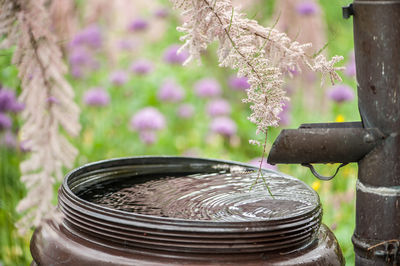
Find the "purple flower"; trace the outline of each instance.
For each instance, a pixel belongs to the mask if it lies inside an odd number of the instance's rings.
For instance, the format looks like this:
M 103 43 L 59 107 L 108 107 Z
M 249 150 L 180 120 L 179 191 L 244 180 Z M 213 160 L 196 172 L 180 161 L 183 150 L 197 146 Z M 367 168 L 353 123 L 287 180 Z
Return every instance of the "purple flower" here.
M 166 18 L 169 14 L 169 10 L 166 8 L 159 8 L 154 12 L 154 16 L 158 18 Z
M 245 90 L 250 88 L 250 83 L 249 85 L 248 80 L 246 77 L 242 77 L 232 76 L 229 79 L 228 84 L 229 82 L 229 86 L 235 90 Z
M 348 62 L 345 69 L 344 74 L 348 76 L 348 77 L 352 77 L 356 76 L 356 66 L 355 61 L 352 61 Z
M 49 97 L 48 97 L 46 101 L 49 103 L 54 104 L 59 104 L 60 102 L 56 97 L 52 96 L 51 96 Z
M 231 119 L 228 117 L 217 117 L 213 119 L 210 126 L 211 131 L 218 134 L 225 136 L 225 137 L 229 137 L 235 134 L 237 130 L 237 126 L 235 122 Z
M 94 88 L 85 92 L 84 97 L 84 101 L 87 105 L 92 106 L 105 106 L 109 104 L 110 100 L 109 95 L 104 89 L 100 88 Z
M 344 74 L 348 76 L 348 77 L 352 77 L 356 76 L 356 69 L 355 56 L 353 51 L 350 55 L 350 59 L 347 64 L 345 69 Z
M 282 105 L 282 110 L 279 114 L 278 116 L 280 120 L 279 123 L 281 126 L 285 126 L 290 124 L 290 116 L 289 112 L 291 108 L 290 103 L 288 102 L 284 102 L 283 107 Z
M 83 76 L 83 72 L 81 67 L 76 66 L 72 66 L 70 71 L 72 76 L 77 79 L 82 78 Z
M 131 68 L 130 66 L 131 71 L 139 75 L 144 75 L 150 73 L 153 69 L 153 64 L 151 61 L 144 59 L 140 59 L 132 63 Z
M 231 110 L 231 106 L 230 105 L 226 100 L 222 99 L 217 99 L 210 101 L 207 105 L 206 109 L 208 114 L 212 117 L 219 116 L 227 115 L 230 114 Z
M 3 145 L 9 148 L 13 148 L 12 149 L 16 148 L 17 144 L 17 141 L 15 135 L 10 131 L 6 131 L 1 142 L 2 142 Z
M 180 50 L 180 46 L 178 45 L 171 45 L 165 50 L 164 55 L 164 61 L 170 64 L 176 64 L 180 65 L 188 59 L 189 55 L 188 51 L 186 50 L 184 50 L 179 53 L 178 52 L 179 48 Z
M 18 112 L 24 109 L 24 105 L 21 103 L 17 102 L 17 100 L 14 91 L 8 89 L 2 88 L 0 88 L 0 112 Z
M 177 102 L 183 99 L 185 93 L 182 87 L 181 87 L 172 80 L 168 80 L 164 82 L 164 83 L 160 88 L 158 92 L 158 99 L 162 101 L 171 102 Z
M 286 112 L 281 112 L 278 116 L 280 120 L 279 121 L 279 125 L 282 126 L 286 126 L 290 124 L 291 120 L 290 114 Z
M 110 78 L 111 83 L 116 86 L 120 86 L 124 85 L 127 81 L 128 80 L 128 76 L 126 72 L 124 71 L 119 70 L 117 71 L 113 71 L 115 72 L 111 73 Z
M 0 112 L 0 130 L 3 130 L 11 128 L 12 124 L 11 118 L 7 115 L 3 113 Z
M 131 41 L 124 39 L 122 40 L 120 40 L 117 45 L 118 45 L 118 48 L 122 50 L 128 51 L 132 49 L 133 47 L 133 43 Z
M 139 134 L 140 140 L 147 145 L 149 145 L 153 144 L 156 140 L 156 133 L 152 130 L 143 130 L 145 131 L 140 131 Z
M 128 27 L 129 31 L 135 32 L 142 31 L 146 30 L 148 27 L 149 26 L 147 21 L 142 18 L 138 18 L 131 21 L 131 22 Z
M 189 104 L 183 104 L 179 106 L 178 111 L 178 116 L 182 118 L 189 118 L 193 116 L 195 110 L 193 105 Z
M 166 124 L 164 116 L 155 108 L 153 107 L 145 107 L 139 111 L 132 117 L 130 122 L 132 129 L 139 131 L 158 130 L 160 130 L 164 128 Z
M 89 52 L 85 49 L 80 47 L 72 48 L 69 56 L 69 61 L 70 65 L 74 66 L 78 66 L 87 65 L 91 62 L 91 56 Z
M 15 100 L 15 96 L 13 92 L 12 91 L 1 88 L 0 91 L 0 112 L 2 112 L 9 111 L 12 105 Z
M 24 152 L 25 153 L 30 152 L 31 150 L 31 148 L 29 140 L 24 140 L 19 143 L 19 147 L 20 151 Z
M 209 78 L 205 78 L 197 82 L 194 86 L 196 95 L 203 98 L 213 97 L 217 96 L 221 94 L 221 88 L 219 83 L 214 79 Z
M 22 111 L 25 107 L 26 106 L 22 103 L 16 102 L 14 102 L 10 110 L 12 112 L 18 112 Z
M 296 76 L 300 73 L 299 72 L 296 66 L 291 66 L 293 67 L 289 67 L 288 70 L 288 71 L 291 75 Z
M 74 47 L 83 45 L 87 45 L 93 48 L 97 48 L 101 47 L 102 43 L 102 39 L 101 32 L 99 26 L 93 24 L 84 29 L 78 33 L 70 43 L 70 47 Z
M 261 167 L 266 169 L 277 170 L 277 166 L 275 165 L 271 165 L 267 163 L 267 159 L 265 158 L 264 157 L 263 162 Z M 249 164 L 253 165 L 257 167 L 260 167 L 261 162 L 261 158 L 259 157 L 257 158 L 255 158 L 250 161 L 249 160 Z
M 318 11 L 318 7 L 316 3 L 310 1 L 306 1 L 301 3 L 296 6 L 296 10 L 300 15 L 304 15 L 306 16 L 316 14 Z
M 354 93 L 352 88 L 346 85 L 342 84 L 338 84 L 331 87 L 327 92 L 327 96 L 332 100 L 338 103 L 343 103 L 341 102 L 349 101 L 353 100 L 354 96 Z

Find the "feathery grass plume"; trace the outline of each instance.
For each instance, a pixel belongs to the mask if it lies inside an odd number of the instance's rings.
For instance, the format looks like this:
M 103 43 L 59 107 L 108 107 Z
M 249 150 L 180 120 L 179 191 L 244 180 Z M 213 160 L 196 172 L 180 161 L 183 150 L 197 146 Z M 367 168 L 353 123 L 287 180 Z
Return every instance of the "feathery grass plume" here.
M 45 7 L 45 0 L 28 1 L 24 0 L 0 0 L 1 11 L 0 18 L 0 33 L 5 37 L 1 43 L 1 48 L 16 46 L 13 56 L 13 63 L 18 67 L 22 90 L 19 100 L 26 105 L 22 113 L 24 123 L 21 129 L 21 137 L 31 151 L 29 158 L 21 163 L 20 168 L 22 176 L 21 180 L 25 183 L 28 192 L 26 198 L 22 199 L 17 208 L 18 212 L 23 212 L 24 216 L 17 223 L 20 233 L 24 233 L 32 226 L 38 226 L 42 219 L 49 217 L 52 213 L 53 184 L 62 178 L 62 167 L 72 168 L 77 151 L 60 132 L 61 128 L 66 131 L 69 135 L 74 136 L 80 132 L 79 115 L 79 108 L 73 101 L 74 93 L 72 88 L 63 76 L 67 70 L 62 60 L 62 56 L 54 35 L 50 30 L 48 13 Z
M 285 34 L 273 28 L 260 26 L 255 20 L 247 18 L 245 14 L 241 13 L 239 8 L 233 6 L 230 0 L 170 0 L 174 7 L 181 10 L 183 17 L 188 19 L 178 30 L 186 34 L 180 38 L 185 42 L 181 49 L 187 49 L 190 55 L 185 64 L 200 57 L 201 52 L 206 49 L 209 44 L 215 40 L 219 41 L 218 56 L 220 66 L 236 69 L 239 77 L 247 77 L 251 88 L 246 90 L 248 97 L 242 101 L 250 103 L 251 113 L 249 120 L 257 125 L 257 134 L 265 134 L 265 141 L 267 137 L 267 130 L 269 126 L 278 126 L 279 114 L 282 110 L 282 106 L 287 98 L 283 89 L 283 74 L 292 69 L 300 69 L 303 65 L 314 71 L 320 72 L 324 75 L 329 75 L 331 81 L 341 80 L 336 71 L 340 69 L 334 65 L 343 58 L 339 55 L 328 60 L 321 54 L 314 57 L 307 55 L 306 51 L 312 44 L 301 44 L 292 40 Z M 257 141 L 250 141 L 263 146 L 263 159 L 265 153 L 266 141 L 262 144 Z M 264 164 L 262 159 L 260 165 Z
M 52 0 L 49 9 L 51 22 L 52 24 L 52 29 L 56 34 L 61 47 L 65 49 L 68 42 L 78 30 L 78 22 L 77 9 L 75 1 L 56 0 Z

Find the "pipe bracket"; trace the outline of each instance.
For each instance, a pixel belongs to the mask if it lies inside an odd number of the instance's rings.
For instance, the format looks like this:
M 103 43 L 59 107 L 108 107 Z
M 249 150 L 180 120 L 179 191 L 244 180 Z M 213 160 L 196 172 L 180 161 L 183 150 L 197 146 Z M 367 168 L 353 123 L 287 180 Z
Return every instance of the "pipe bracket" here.
M 310 163 L 303 163 L 302 166 L 307 167 L 311 170 L 312 174 L 317 178 L 324 181 L 328 181 L 334 178 L 338 173 L 341 167 L 342 167 L 348 164 L 349 163 L 343 163 L 339 165 L 335 172 L 332 176 L 326 176 L 320 175 Z
M 351 4 L 348 6 L 342 7 L 342 15 L 344 19 L 349 19 L 353 14 L 354 16 L 353 4 Z

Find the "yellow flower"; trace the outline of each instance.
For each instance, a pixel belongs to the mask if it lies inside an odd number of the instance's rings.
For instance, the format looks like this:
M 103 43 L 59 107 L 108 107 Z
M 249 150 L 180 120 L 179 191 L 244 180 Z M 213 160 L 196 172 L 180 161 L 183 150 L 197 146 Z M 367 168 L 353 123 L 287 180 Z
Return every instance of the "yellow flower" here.
M 343 116 L 339 114 L 339 116 L 338 114 L 335 120 L 335 122 L 344 122 L 345 121 L 344 116 Z
M 92 144 L 93 140 L 93 132 L 90 130 L 88 130 L 84 132 L 83 137 L 83 143 L 86 144 Z
M 318 181 L 314 181 L 311 186 L 315 191 L 318 191 L 319 187 L 320 189 L 321 183 L 321 182 L 317 180 Z

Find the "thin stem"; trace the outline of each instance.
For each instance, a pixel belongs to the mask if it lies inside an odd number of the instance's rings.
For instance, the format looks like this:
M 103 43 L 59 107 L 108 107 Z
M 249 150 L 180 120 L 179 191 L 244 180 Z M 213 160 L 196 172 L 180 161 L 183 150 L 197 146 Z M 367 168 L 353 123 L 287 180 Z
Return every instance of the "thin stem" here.
M 263 151 L 260 163 L 260 165 L 259 169 L 258 174 L 260 174 L 262 169 L 263 161 L 265 157 L 266 150 L 267 138 L 268 134 L 266 130 L 265 134 L 265 138 L 263 146 Z
M 234 14 L 234 7 L 232 7 L 232 12 L 229 26 L 227 32 L 229 32 L 232 25 L 233 18 Z
M 272 198 L 274 198 L 274 197 L 267 183 L 262 171 L 262 167 L 266 152 L 267 141 L 268 137 L 268 132 L 266 129 L 265 134 L 265 138 L 263 146 L 263 151 L 261 159 L 259 168 L 257 173 L 257 177 L 256 179 L 251 186 L 250 189 L 251 190 L 258 181 L 261 176 L 262 179 L 264 184 Z

